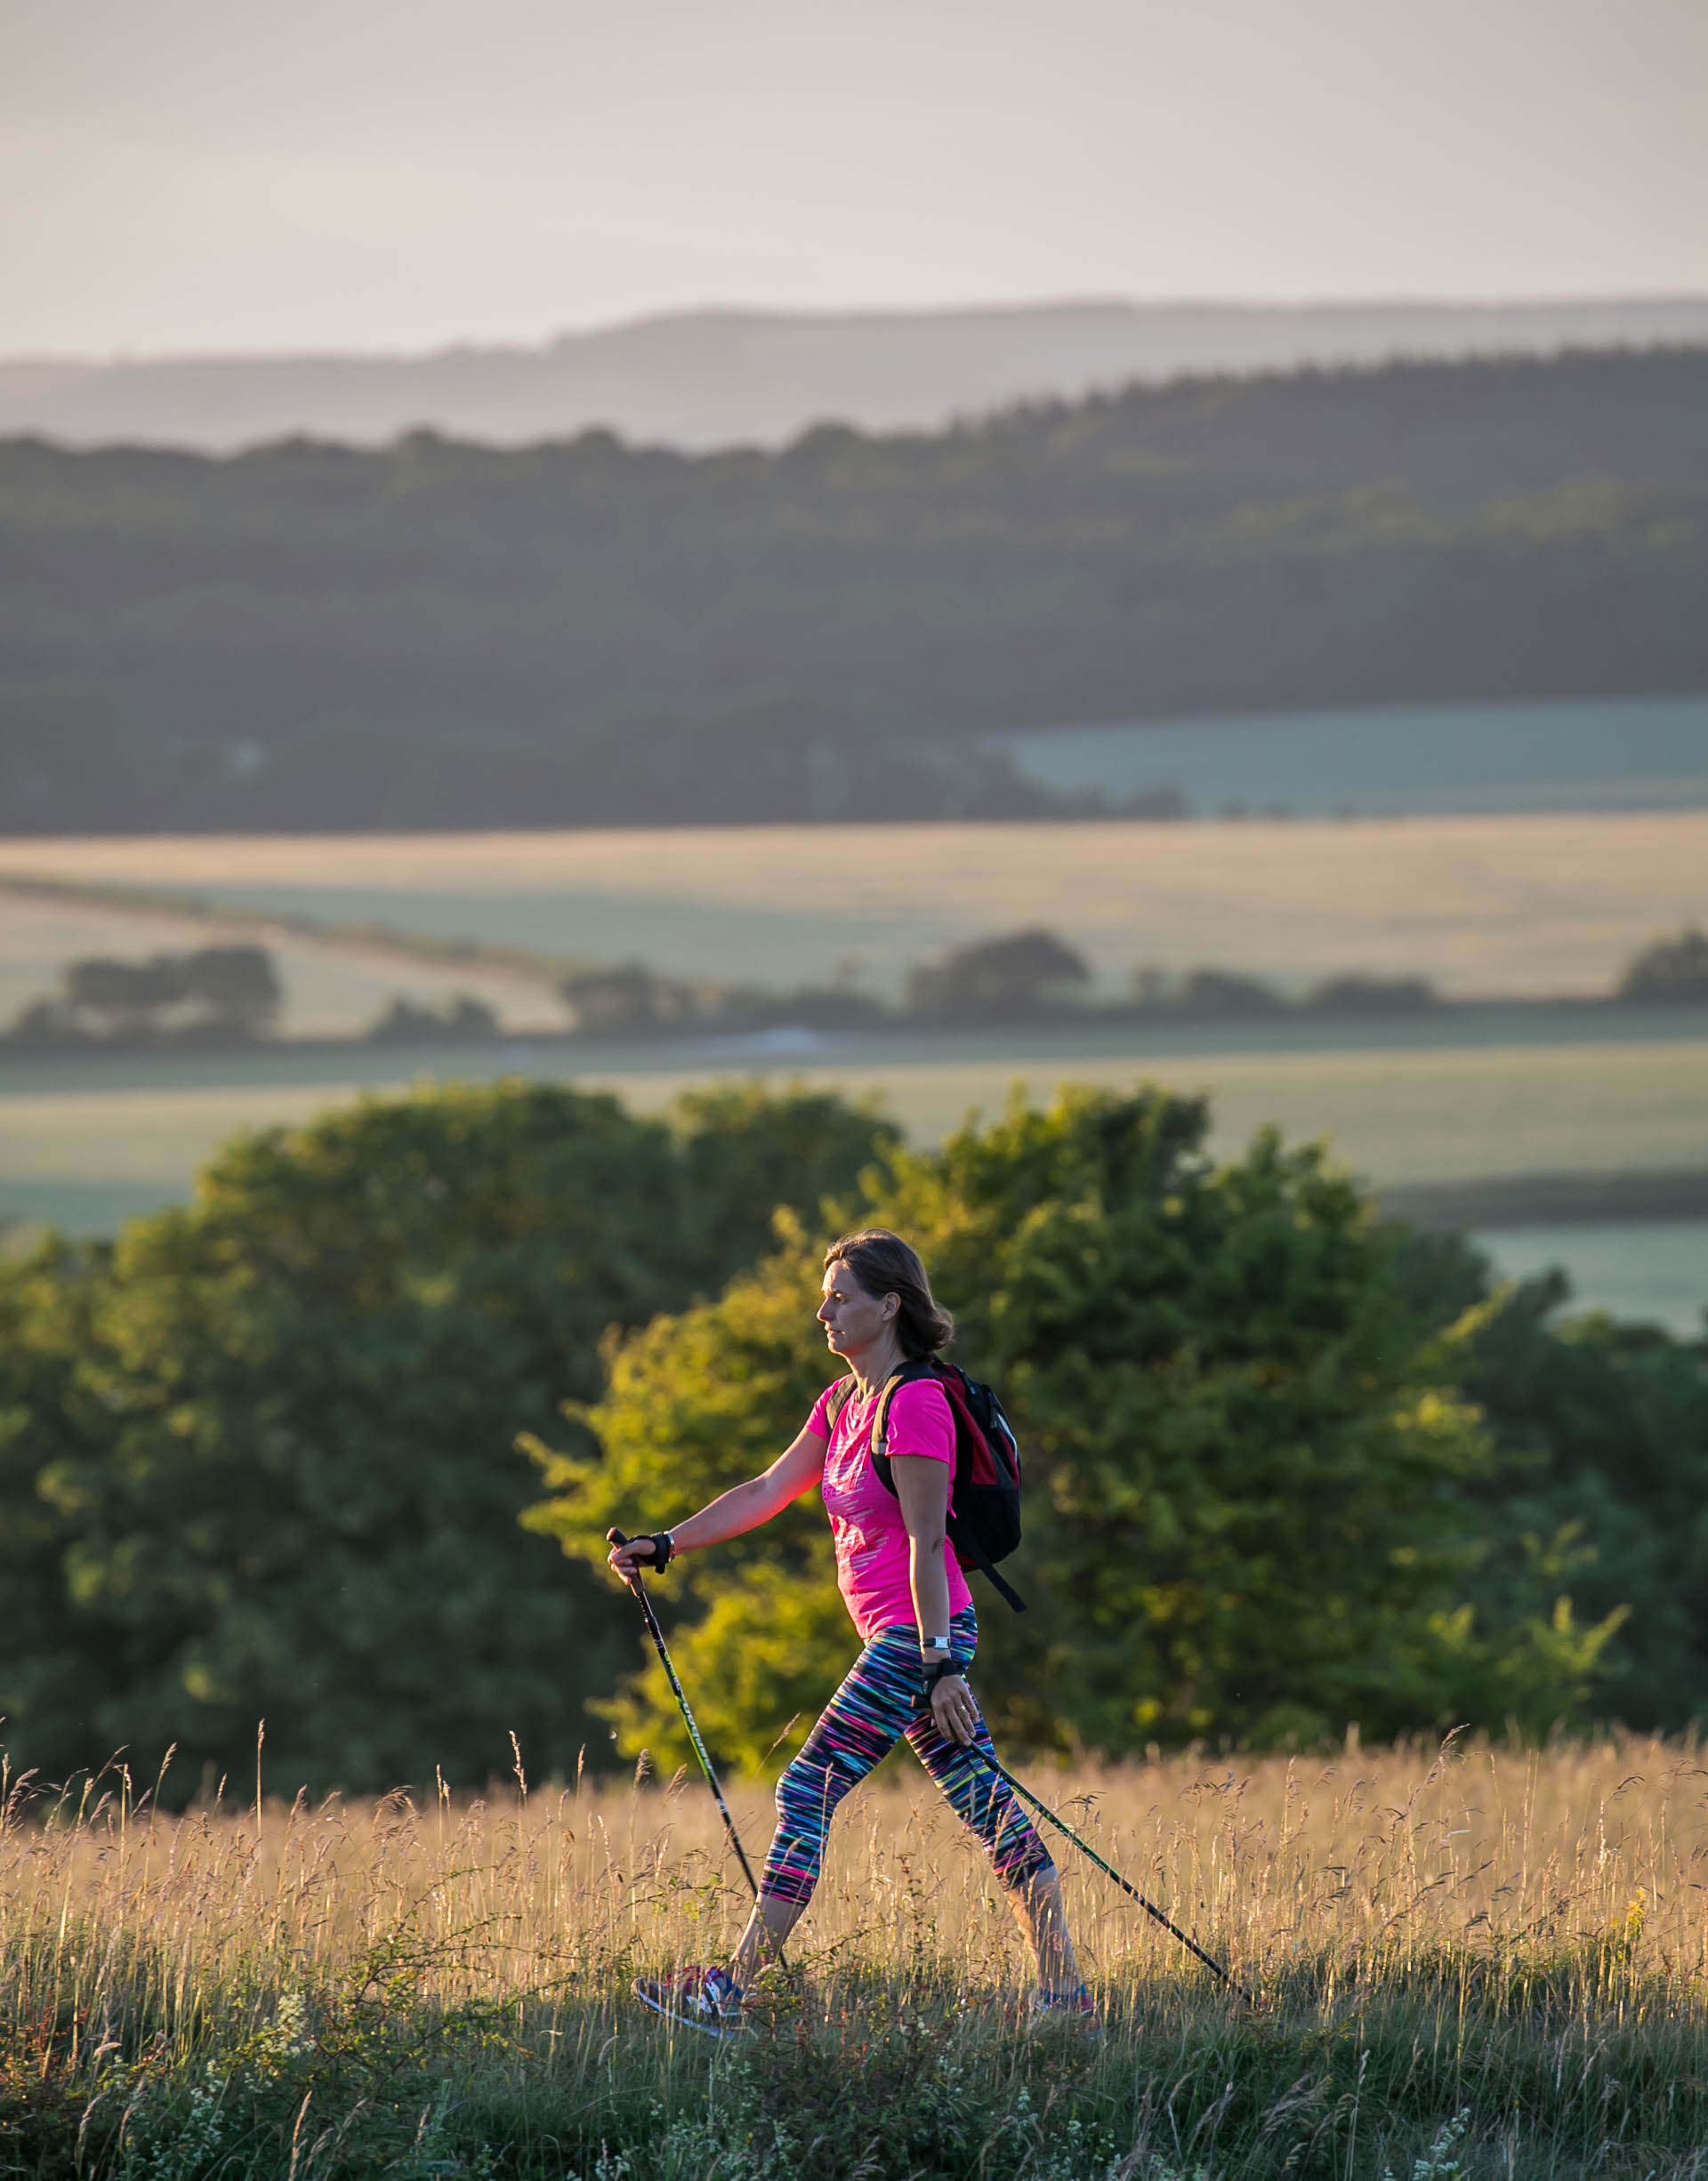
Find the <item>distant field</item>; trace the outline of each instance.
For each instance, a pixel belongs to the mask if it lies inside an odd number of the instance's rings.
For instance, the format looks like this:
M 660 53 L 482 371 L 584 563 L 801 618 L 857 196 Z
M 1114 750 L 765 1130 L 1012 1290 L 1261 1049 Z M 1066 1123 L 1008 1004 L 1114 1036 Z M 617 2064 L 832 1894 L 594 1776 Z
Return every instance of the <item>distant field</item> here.
M 893 993 L 908 966 L 968 938 L 1043 923 L 1084 950 L 1107 992 L 1124 989 L 1136 964 L 1233 966 L 1294 987 L 1334 971 L 1428 975 L 1452 995 L 1558 994 L 1606 989 L 1640 945 L 1689 921 L 1708 924 L 1708 809 L 1671 812 L 1303 822 L 736 828 L 370 838 L 21 841 L 0 841 L 0 872 L 173 889 L 234 904 L 610 961 L 640 959 L 665 970 L 784 986 L 849 975 Z M 110 944 L 125 944 L 125 919 L 114 914 Z
M 455 994 L 470 994 L 487 1001 L 507 1027 L 537 1029 L 563 1027 L 567 1012 L 544 986 L 488 965 L 442 965 L 359 944 L 325 942 L 276 930 L 228 931 L 194 917 L 0 893 L 0 1026 L 13 1018 L 24 1006 L 54 990 L 65 964 L 82 957 L 113 954 L 128 960 L 160 952 L 186 952 L 213 944 L 254 941 L 266 946 L 274 957 L 285 994 L 281 1026 L 294 1035 L 350 1035 L 363 1031 L 400 994 L 426 1004 L 441 1004 Z M 0 848 L 0 871 L 7 860 Z
M 923 1042 L 913 1056 L 772 1061 L 769 1075 L 879 1098 L 919 1142 L 937 1140 L 975 1107 L 996 1113 L 1018 1081 L 1042 1098 L 1064 1080 L 1127 1089 L 1144 1078 L 1213 1095 L 1217 1146 L 1233 1151 L 1270 1121 L 1293 1139 L 1328 1136 L 1339 1158 L 1379 1182 L 1418 1181 L 1494 1173 L 1708 1166 L 1708 1037 L 1669 1041 L 1323 1050 L 1119 1053 L 1033 1043 L 1007 1052 L 966 1039 Z M 441 1052 L 338 1065 L 259 1054 L 227 1065 L 220 1081 L 206 1060 L 151 1061 L 105 1074 L 94 1064 L 52 1071 L 15 1064 L 0 1074 L 0 1214 L 61 1219 L 75 1227 L 108 1225 L 112 1213 L 185 1195 L 195 1167 L 235 1128 L 300 1120 L 360 1090 L 396 1089 L 410 1079 L 518 1074 L 565 1077 L 615 1090 L 640 1109 L 654 1109 L 692 1084 L 756 1073 L 756 1061 L 729 1054 L 649 1064 L 638 1051 L 574 1058 L 564 1048 L 515 1046 L 477 1054 Z
M 1708 696 L 1336 711 L 1056 728 L 992 738 L 1039 785 L 1068 793 L 1098 791 L 1119 799 L 1172 787 L 1192 813 L 1277 810 L 1301 817 L 1361 814 L 1699 809 L 1708 804 Z
M 1470 1237 L 1503 1277 L 1526 1278 L 1552 1267 L 1565 1267 L 1573 1283 L 1573 1308 L 1604 1310 L 1619 1318 L 1659 1323 L 1679 1337 L 1702 1338 L 1708 1308 L 1708 1219 L 1656 1221 L 1480 1230 Z
M 1232 964 L 1291 985 L 1351 967 L 1426 974 L 1456 995 L 1605 989 L 1644 940 L 1708 915 L 1708 811 L 1669 815 L 1068 826 L 822 828 L 368 839 L 0 843 L 0 871 L 160 889 L 286 913 L 786 986 L 851 973 L 893 992 L 907 966 L 973 935 L 1043 922 L 1074 938 L 1117 991 L 1136 962 Z M 1629 1012 L 1551 1010 L 1375 1025 L 1357 1021 L 1025 1034 L 813 1045 L 767 1056 L 752 1049 L 579 1050 L 520 1041 L 490 1050 L 0 1066 L 0 1215 L 109 1232 L 127 1215 L 186 1195 L 196 1168 L 233 1129 L 302 1119 L 356 1092 L 446 1075 L 569 1074 L 653 1109 L 691 1084 L 758 1070 L 881 1099 L 918 1141 L 939 1139 L 972 1107 L 996 1112 L 1017 1080 L 1042 1097 L 1064 1079 L 1124 1088 L 1146 1077 L 1214 1096 L 1217 1146 L 1232 1151 L 1269 1121 L 1294 1139 L 1327 1136 L 1345 1163 L 1383 1185 L 1501 1174 L 1708 1168 L 1708 1034 Z M 540 987 L 502 971 L 275 934 L 295 1031 L 355 1029 L 400 990 L 431 1000 L 463 989 L 486 996 L 519 1034 L 559 1012 Z M 0 897 L 0 1014 L 46 986 L 64 959 L 199 944 L 219 927 L 155 913 L 36 902 Z M 1640 1297 L 1654 1252 L 1638 1232 L 1612 1260 L 1607 1235 L 1582 1250 L 1583 1293 Z M 1655 1267 L 1665 1315 L 1691 1324 L 1703 1294 L 1686 1236 L 1679 1266 Z

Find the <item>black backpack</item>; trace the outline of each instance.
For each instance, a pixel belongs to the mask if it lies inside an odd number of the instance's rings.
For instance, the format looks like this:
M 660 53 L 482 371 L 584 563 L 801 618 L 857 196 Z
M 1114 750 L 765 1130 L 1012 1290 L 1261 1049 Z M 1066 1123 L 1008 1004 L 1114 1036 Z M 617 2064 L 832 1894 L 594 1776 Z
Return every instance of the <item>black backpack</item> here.
M 955 1459 L 947 1533 L 962 1567 L 980 1569 L 1015 1612 L 1025 1612 L 1024 1601 L 996 1571 L 995 1563 L 1010 1556 L 1020 1542 L 1021 1463 L 1017 1440 L 995 1390 L 949 1364 L 931 1358 L 901 1364 L 881 1388 L 870 1443 L 873 1465 L 881 1483 L 894 1495 L 896 1490 L 887 1444 L 890 1404 L 897 1389 L 908 1383 L 929 1378 L 940 1385 L 948 1401 L 955 1429 Z M 834 1386 L 826 1410 L 832 1429 L 857 1384 L 850 1375 Z

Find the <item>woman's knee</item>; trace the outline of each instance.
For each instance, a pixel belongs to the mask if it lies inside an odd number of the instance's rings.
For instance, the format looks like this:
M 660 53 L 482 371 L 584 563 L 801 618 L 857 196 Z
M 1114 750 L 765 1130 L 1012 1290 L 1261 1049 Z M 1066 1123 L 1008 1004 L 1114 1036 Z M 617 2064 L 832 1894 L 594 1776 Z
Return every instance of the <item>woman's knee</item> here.
M 794 1831 L 804 1829 L 824 1835 L 832 1812 L 852 1782 L 844 1780 L 834 1752 L 809 1742 L 788 1764 L 777 1783 L 775 1799 L 780 1826 Z
M 797 1905 L 804 1904 L 816 1886 L 831 1816 L 846 1787 L 839 1783 L 834 1753 L 808 1744 L 792 1761 L 779 1779 L 776 1789 L 777 1827 L 768 1856 L 762 1892 Z

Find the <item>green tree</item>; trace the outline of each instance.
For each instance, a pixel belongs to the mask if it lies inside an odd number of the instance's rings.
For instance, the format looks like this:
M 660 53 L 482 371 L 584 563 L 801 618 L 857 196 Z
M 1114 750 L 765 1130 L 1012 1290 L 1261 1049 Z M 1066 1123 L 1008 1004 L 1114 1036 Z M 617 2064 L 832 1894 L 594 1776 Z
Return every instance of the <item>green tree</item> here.
M 95 956 L 72 962 L 64 973 L 65 1000 L 77 1018 L 92 1018 L 99 1033 L 117 1037 L 146 1035 L 155 1029 L 159 1014 L 182 1002 L 189 992 L 184 957 L 161 954 L 136 962 Z
M 1312 1148 L 1287 1151 L 1268 1132 L 1223 1168 L 1204 1157 L 1203 1103 L 1145 1090 L 1129 1099 L 1068 1092 L 1046 1114 L 1017 1106 L 990 1129 L 967 1128 L 936 1155 L 893 1153 L 842 1217 L 889 1223 L 914 1238 L 960 1324 L 956 1355 L 1002 1385 L 1027 1459 L 1027 1539 L 1013 1571 L 1031 1609 L 1020 1622 L 986 1598 L 981 1692 L 999 1733 L 1018 1742 L 1111 1752 L 1212 1734 L 1269 1743 L 1319 1740 L 1355 1718 L 1373 1736 L 1514 1712 L 1540 1727 L 1581 1703 L 1611 1629 L 1577 1630 L 1567 1607 L 1481 1622 L 1465 1606 L 1468 1584 L 1500 1529 L 1470 1489 L 1489 1459 L 1474 1412 L 1454 1395 L 1450 1347 L 1424 1330 L 1392 1268 L 1395 1251 L 1357 1190 Z M 786 1445 L 828 1374 L 817 1327 L 818 1239 L 796 1227 L 776 1256 L 711 1303 L 652 1324 L 613 1351 L 608 1391 L 580 1416 L 601 1451 L 536 1452 L 552 1494 L 530 1518 L 588 1562 L 602 1557 L 606 1527 L 666 1526 Z M 810 1505 L 667 1579 L 685 1611 L 681 1659 L 719 1747 L 753 1764 L 790 1715 L 822 1702 L 850 1652 L 818 1511 Z M 615 1708 L 627 1744 L 677 1745 L 663 1681 L 646 1673 Z
M 828 1099 L 729 1095 L 665 1121 L 635 1119 L 610 1099 L 512 1083 L 342 1108 L 302 1131 L 272 1131 L 234 1141 L 203 1175 L 194 1205 L 133 1224 L 114 1251 L 79 1266 L 44 1258 L 4 1288 L 12 1339 L 5 1383 L 0 1576 L 23 1607 L 0 1639 L 0 1683 L 20 1697 L 8 1732 L 16 1761 L 62 1770 L 128 1742 L 148 1767 L 174 1741 L 188 1768 L 246 1773 L 263 1716 L 270 1777 L 288 1788 L 482 1778 L 508 1767 L 512 1728 L 536 1774 L 569 1765 L 592 1730 L 584 1701 L 615 1681 L 630 1633 L 601 1587 L 518 1525 L 533 1482 L 512 1442 L 602 1387 L 601 1339 L 718 1286 L 763 1243 L 769 1210 L 796 1182 L 847 1187 L 887 1131 Z
M 1231 971 L 1203 967 L 1190 972 L 1181 983 L 1177 1003 L 1182 1010 L 1194 1015 L 1233 1018 L 1277 1014 L 1285 1005 L 1279 994 L 1261 979 Z
M 441 1010 L 398 994 L 365 1033 L 375 1042 L 407 1045 L 436 1042 L 483 1042 L 500 1034 L 500 1022 L 494 1010 L 484 1002 L 468 995 L 455 995 Z
M 1640 952 L 1622 975 L 1615 994 L 1620 1001 L 1633 1003 L 1684 1003 L 1708 1001 L 1708 937 L 1696 928 L 1687 928 L 1676 937 L 1655 941 Z
M 1636 1729 L 1675 1734 L 1708 1719 L 1708 1350 L 1651 1325 L 1617 1324 L 1599 1313 L 1555 1319 L 1570 1297 L 1567 1280 L 1557 1272 L 1503 1291 L 1462 1349 L 1461 1379 L 1468 1396 L 1479 1403 L 1503 1458 L 1498 1488 L 1503 1517 L 1512 1536 L 1571 1563 L 1573 1596 L 1587 1614 L 1600 1617 L 1630 1608 L 1607 1654 L 1603 1707 Z M 1485 1572 L 1485 1585 L 1499 1586 L 1505 1566 L 1498 1560 Z
M 906 1002 L 906 1012 L 935 1021 L 979 1024 L 1032 1020 L 1057 1014 L 1092 982 L 1090 967 L 1076 951 L 1045 929 L 1035 928 L 953 949 L 939 963 L 917 968 L 909 974 Z
M 246 1038 L 262 1037 L 274 1026 L 283 998 L 283 989 L 270 952 L 252 944 L 203 948 L 184 957 L 183 970 L 186 995 L 202 1006 L 209 1022 L 229 1034 Z
M 900 1133 L 869 1101 L 853 1106 L 836 1095 L 799 1091 L 776 1099 L 748 1087 L 715 1087 L 684 1093 L 675 1108 L 683 1173 L 682 1227 L 677 1244 L 701 1272 L 696 1284 L 721 1284 L 730 1270 L 753 1264 L 772 1243 L 777 1207 L 815 1212 L 825 1199 L 848 1194 L 867 1169 L 897 1152 Z
M 817 1253 L 799 1223 L 785 1227 L 783 1251 L 750 1276 L 738 1276 L 718 1299 L 677 1316 L 662 1316 L 610 1350 L 608 1388 L 597 1405 L 572 1412 L 592 1437 L 575 1451 L 553 1453 L 537 1437 L 526 1443 L 554 1494 L 526 1517 L 532 1527 L 560 1539 L 573 1555 L 595 1565 L 604 1559 L 607 1529 L 665 1529 L 723 1489 L 765 1467 L 797 1432 L 829 1375 L 812 1318 L 819 1296 Z M 685 1593 L 697 1618 L 683 1650 L 697 1702 L 721 1751 L 749 1769 L 759 1769 L 788 1720 L 821 1704 L 848 1657 L 848 1630 L 823 1514 L 810 1496 L 771 1525 L 733 1541 L 705 1561 L 681 1560 L 658 1587 L 666 1611 Z M 635 1686 L 645 1690 L 606 1709 L 624 1724 L 624 1746 L 632 1754 L 646 1742 L 687 1756 L 666 1684 L 654 1664 Z
M 44 1459 L 77 1454 L 101 1443 L 108 1421 L 78 1378 L 75 1361 L 91 1344 L 90 1314 L 110 1252 L 104 1244 L 74 1245 L 51 1236 L 23 1260 L 0 1259 L 0 1741 L 10 1744 L 17 1769 L 104 1759 L 113 1745 L 101 1746 L 92 1714 L 100 1686 L 88 1670 L 101 1631 L 79 1608 L 66 1580 L 67 1560 L 76 1538 L 75 1522 L 37 1489 Z

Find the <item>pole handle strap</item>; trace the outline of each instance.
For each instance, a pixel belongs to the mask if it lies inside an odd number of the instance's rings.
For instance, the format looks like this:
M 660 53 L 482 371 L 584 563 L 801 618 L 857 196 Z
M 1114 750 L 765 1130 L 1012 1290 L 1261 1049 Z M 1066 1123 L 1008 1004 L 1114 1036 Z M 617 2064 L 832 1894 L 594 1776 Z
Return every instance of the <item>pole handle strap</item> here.
M 632 1539 L 614 1527 L 607 1532 L 607 1541 L 621 1548 L 634 1542 L 649 1542 L 653 1549 L 653 1556 L 648 1572 L 656 1576 L 665 1572 L 674 1555 L 673 1533 L 667 1532 L 637 1533 Z

